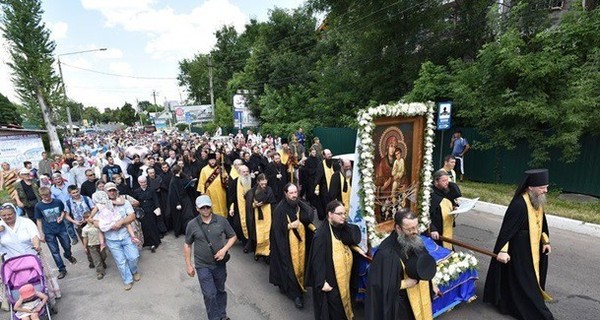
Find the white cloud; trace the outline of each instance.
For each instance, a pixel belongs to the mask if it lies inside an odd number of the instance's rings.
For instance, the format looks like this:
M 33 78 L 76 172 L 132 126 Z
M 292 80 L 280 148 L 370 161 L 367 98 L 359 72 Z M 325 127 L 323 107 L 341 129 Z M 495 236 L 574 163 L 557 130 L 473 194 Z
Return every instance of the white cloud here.
M 3 33 L 0 28 L 0 74 L 4 76 L 0 76 L 0 93 L 7 97 L 11 102 L 19 102 L 11 79 L 12 77 L 12 69 L 8 65 L 12 60 L 9 54 L 9 45 L 5 38 Z
M 55 23 L 46 23 L 46 27 L 50 30 L 52 39 L 55 41 L 67 38 L 68 26 L 67 22 L 59 21 Z
M 140 32 L 148 39 L 144 50 L 155 59 L 165 59 L 173 61 L 177 61 L 184 57 L 188 57 L 199 51 L 206 53 L 212 48 L 216 40 L 213 33 L 223 25 L 232 25 L 241 33 L 249 17 L 228 0 L 209 0 L 196 7 L 189 13 L 178 13 L 173 9 L 167 6 L 160 8 L 153 8 L 155 2 L 146 0 L 120 1 L 82 0 L 82 4 L 85 9 L 100 11 L 104 17 L 106 27 L 122 27 L 125 31 Z

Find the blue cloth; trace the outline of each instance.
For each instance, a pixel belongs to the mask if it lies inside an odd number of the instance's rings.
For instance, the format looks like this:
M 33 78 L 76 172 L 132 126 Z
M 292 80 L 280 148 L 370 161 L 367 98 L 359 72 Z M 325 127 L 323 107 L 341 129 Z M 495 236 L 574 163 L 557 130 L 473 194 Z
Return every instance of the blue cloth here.
M 477 270 L 468 270 L 460 274 L 459 278 L 458 278 L 445 285 L 439 286 L 439 288 L 443 294 L 441 297 L 437 297 L 432 301 L 432 306 L 434 317 L 436 317 L 448 311 L 457 305 L 463 302 L 468 302 L 476 297 L 475 286 L 475 282 L 478 278 L 478 274 Z
M 225 283 L 227 275 L 225 265 L 211 265 L 206 267 L 196 268 L 196 270 L 209 320 L 217 320 L 224 319 L 226 316 L 227 294 L 225 290 Z
M 59 242 L 62 247 L 64 251 L 64 257 L 68 259 L 72 257 L 71 247 L 69 237 L 66 230 L 56 233 L 48 233 L 44 232 L 45 240 L 60 273 L 66 271 L 65 265 L 60 255 Z
M 66 232 L 65 220 L 61 221 L 61 223 L 57 223 L 57 220 L 65 210 L 63 202 L 57 199 L 52 199 L 51 203 L 45 203 L 41 201 L 37 203 L 34 209 L 34 219 L 42 221 L 43 232 L 46 234 L 57 234 L 61 232 Z
M 139 251 L 136 245 L 132 242 L 130 237 L 126 237 L 126 238 L 119 240 L 106 239 L 106 244 L 110 251 L 114 259 L 122 279 L 125 284 L 129 284 L 133 282 L 133 274 L 138 273 L 138 268 L 137 264 L 139 256 Z

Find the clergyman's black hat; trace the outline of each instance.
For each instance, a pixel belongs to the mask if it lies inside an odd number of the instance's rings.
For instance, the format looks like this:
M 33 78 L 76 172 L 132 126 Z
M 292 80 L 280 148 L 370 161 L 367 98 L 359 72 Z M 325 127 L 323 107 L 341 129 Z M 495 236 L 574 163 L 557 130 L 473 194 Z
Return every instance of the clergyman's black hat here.
M 437 267 L 435 259 L 428 253 L 424 252 L 412 256 L 405 262 L 406 271 L 407 275 L 411 278 L 417 280 L 424 280 L 428 281 L 433 279 L 437 271 Z
M 533 169 L 525 171 L 525 176 L 522 182 L 519 186 L 515 193 L 515 196 L 520 195 L 529 187 L 536 187 L 545 186 L 549 184 L 549 174 L 548 169 Z
M 210 152 L 208 155 L 207 159 L 210 160 L 212 159 L 216 159 L 216 154 L 214 152 Z

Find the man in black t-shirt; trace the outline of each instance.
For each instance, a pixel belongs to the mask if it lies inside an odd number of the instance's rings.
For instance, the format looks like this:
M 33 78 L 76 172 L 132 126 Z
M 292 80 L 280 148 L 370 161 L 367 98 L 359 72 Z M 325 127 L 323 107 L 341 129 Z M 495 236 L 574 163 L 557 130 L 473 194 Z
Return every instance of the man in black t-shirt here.
M 118 175 L 123 176 L 123 174 L 122 170 L 120 166 L 114 164 L 114 160 L 112 156 L 108 156 L 110 157 L 107 157 L 108 163 L 109 164 L 105 166 L 102 171 L 102 177 L 105 182 L 112 182 L 113 180 L 113 175 Z

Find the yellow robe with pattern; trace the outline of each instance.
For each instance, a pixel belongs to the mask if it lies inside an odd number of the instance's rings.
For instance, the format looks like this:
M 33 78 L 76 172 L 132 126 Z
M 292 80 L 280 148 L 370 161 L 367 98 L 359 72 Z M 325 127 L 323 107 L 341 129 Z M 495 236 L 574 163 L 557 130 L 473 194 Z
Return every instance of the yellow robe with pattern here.
M 217 214 L 224 217 L 227 217 L 228 210 L 227 209 L 226 190 L 222 184 L 220 175 L 216 177 L 210 185 L 206 191 L 205 188 L 205 184 L 208 179 L 212 174 L 217 167 L 212 168 L 208 165 L 201 170 L 198 184 L 197 191 L 210 197 L 212 204 L 212 209 L 213 213 Z

